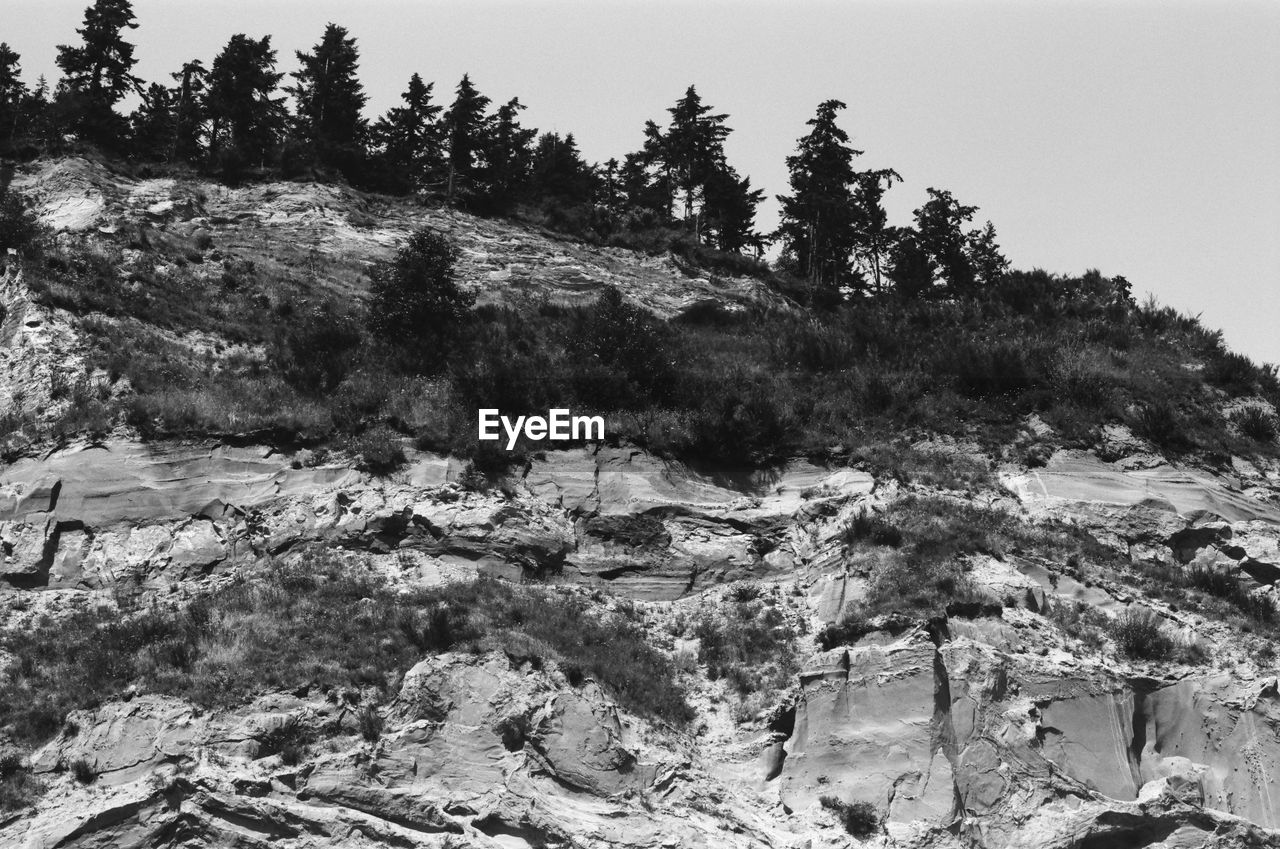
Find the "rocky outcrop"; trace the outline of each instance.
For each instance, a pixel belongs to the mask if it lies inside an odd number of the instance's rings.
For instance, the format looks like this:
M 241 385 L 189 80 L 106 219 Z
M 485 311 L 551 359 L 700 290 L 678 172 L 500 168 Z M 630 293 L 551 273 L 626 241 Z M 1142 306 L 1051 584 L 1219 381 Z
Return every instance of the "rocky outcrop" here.
M 510 222 L 479 218 L 456 210 L 430 208 L 412 202 L 375 199 L 343 186 L 312 183 L 254 184 L 233 188 L 210 182 L 126 178 L 84 159 L 68 158 L 20 170 L 12 185 L 32 199 L 41 222 L 55 231 L 74 234 L 134 232 L 149 234 L 151 239 L 207 244 L 223 254 L 248 253 L 265 266 L 290 260 L 299 250 L 324 255 L 331 269 L 324 283 L 346 297 L 363 290 L 357 279 L 372 261 L 387 257 L 412 230 L 427 226 L 446 233 L 460 246 L 459 274 L 464 283 L 476 290 L 482 303 L 519 301 L 542 297 L 567 304 L 594 299 L 604 286 L 612 286 L 666 318 L 707 300 L 722 304 L 779 303 L 779 299 L 757 280 L 716 275 L 682 265 L 671 255 L 652 257 L 625 249 L 591 246 Z
M 800 462 L 771 481 L 744 491 L 718 485 L 677 464 L 663 463 L 639 451 L 607 448 L 549 454 L 533 466 L 514 495 L 465 493 L 454 483 L 461 467 L 436 456 L 418 455 L 409 468 L 389 479 L 376 479 L 339 465 L 295 468 L 292 458 L 265 448 L 141 443 L 110 440 L 17 462 L 0 473 L 0 536 L 6 551 L 0 574 L 13 588 L 65 590 L 132 588 L 147 594 L 168 592 L 242 563 L 318 542 L 364 551 L 425 557 L 431 568 L 600 583 L 637 598 L 676 598 L 699 587 L 730 579 L 783 573 L 823 548 L 792 523 L 813 513 L 829 526 L 871 492 L 875 482 L 865 473 L 825 470 Z
M 124 434 L 36 451 L 27 443 L 2 446 L 13 461 L 0 470 L 0 617 L 13 629 L 81 607 L 181 606 L 255 564 L 328 548 L 406 588 L 483 575 L 582 586 L 583 604 L 621 607 L 671 661 L 695 716 L 680 728 L 627 713 L 601 684 L 541 653 L 537 663 L 482 646 L 420 658 L 389 698 L 352 688 L 263 691 L 244 704 L 209 706 L 136 691 L 70 716 L 61 731 L 23 762 L 47 790 L 31 808 L 0 818 L 0 846 L 51 847 L 611 847 L 1014 847 L 1066 849 L 1280 846 L 1280 693 L 1271 641 L 1159 591 L 1161 577 L 1195 576 L 1231 602 L 1275 599 L 1280 571 L 1280 465 L 1260 458 L 1213 469 L 1169 463 L 1121 426 L 1106 427 L 1099 452 L 1027 452 L 1041 468 L 1005 467 L 1002 491 L 958 492 L 800 461 L 752 476 L 693 469 L 623 445 L 542 453 L 499 491 L 472 492 L 457 460 L 407 450 L 409 464 L 389 477 L 373 477 L 343 462 L 247 444 L 134 442 Z M 235 188 L 169 179 L 125 179 L 83 159 L 33 165 L 16 180 L 60 239 L 163 244 L 188 257 L 192 278 L 220 274 L 240 258 L 280 271 L 309 251 L 326 257 L 317 292 L 360 298 L 364 270 L 423 224 L 449 232 L 461 247 L 460 274 L 482 303 L 583 302 L 609 284 L 666 317 L 711 299 L 728 310 L 777 300 L 755 280 L 717 278 L 668 258 L 576 244 L 517 225 L 363 195 L 333 184 L 256 184 Z M 850 539 L 849 522 L 912 494 L 1071 526 L 1142 569 L 1110 574 L 1057 547 L 1039 548 L 1034 527 L 1016 545 L 959 558 L 968 600 L 926 621 L 891 611 L 819 643 L 812 636 L 868 601 L 877 562 L 913 566 L 914 550 Z M 54 417 L 76 380 L 95 387 L 68 316 L 35 303 L 16 272 L 0 278 L 0 414 Z M 746 632 L 752 616 L 783 624 L 792 680 L 745 694 L 699 659 L 705 621 L 730 622 Z M 1191 659 L 1148 661 L 1122 656 L 1105 623 L 1138 607 Z M 971 447 L 925 439 L 911 450 L 971 454 Z M 211 341 L 196 333 L 167 340 L 203 352 Z M 1 656 L 0 676 L 21 659 Z

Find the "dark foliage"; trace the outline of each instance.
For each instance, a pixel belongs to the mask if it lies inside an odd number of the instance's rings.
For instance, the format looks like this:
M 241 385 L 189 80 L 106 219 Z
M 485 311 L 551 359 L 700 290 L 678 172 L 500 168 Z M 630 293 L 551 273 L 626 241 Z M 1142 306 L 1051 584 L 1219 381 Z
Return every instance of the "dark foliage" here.
M 1241 408 L 1230 418 L 1242 434 L 1258 442 L 1265 443 L 1271 443 L 1275 441 L 1278 431 L 1276 417 L 1263 408 L 1256 405 L 1250 405 Z
M 816 637 L 818 644 L 823 651 L 829 651 L 839 646 L 855 644 L 859 639 L 874 630 L 861 611 L 848 611 L 836 622 L 825 626 L 817 633 Z
M 847 803 L 833 796 L 826 795 L 819 798 L 822 807 L 833 812 L 847 833 L 855 837 L 864 838 L 871 836 L 879 829 L 880 819 L 875 806 L 868 802 L 862 801 Z
M 1158 615 L 1144 608 L 1132 607 L 1111 623 L 1108 630 L 1118 649 L 1128 657 L 1147 660 L 1166 660 L 1173 657 L 1177 648 L 1174 642 L 1163 629 Z
M 19 254 L 27 252 L 38 243 L 40 228 L 24 197 L 15 192 L 0 190 L 0 268 L 7 264 L 7 252 L 11 250 Z
M 474 297 L 460 288 L 454 276 L 454 268 L 458 255 L 456 247 L 442 234 L 424 229 L 413 233 L 392 260 L 379 262 L 370 273 L 369 329 L 376 338 L 390 342 L 414 353 L 417 365 L 425 371 L 434 371 L 443 366 L 443 356 L 447 343 L 456 337 L 474 301 Z

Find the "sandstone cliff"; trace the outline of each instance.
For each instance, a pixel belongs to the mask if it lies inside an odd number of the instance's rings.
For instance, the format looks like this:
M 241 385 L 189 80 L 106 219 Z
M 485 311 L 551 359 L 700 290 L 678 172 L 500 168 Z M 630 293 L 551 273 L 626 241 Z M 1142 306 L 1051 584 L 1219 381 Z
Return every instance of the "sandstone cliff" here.
M 468 485 L 461 461 L 405 446 L 408 464 L 387 477 L 359 470 L 350 458 L 253 440 L 144 441 L 122 426 L 104 437 L 18 446 L 0 473 L 0 610 L 5 628 L 23 631 L 94 607 L 125 619 L 143 611 L 178 610 L 275 562 L 304 563 L 322 549 L 406 592 L 485 577 L 559 587 L 586 610 L 624 611 L 672 666 L 692 712 L 687 722 L 648 715 L 559 656 L 495 644 L 422 653 L 385 697 L 370 686 L 263 688 L 236 705 L 210 708 L 176 696 L 132 689 L 75 712 L 40 746 L 6 762 L 42 785 L 28 805 L 0 815 L 0 845 L 20 847 L 537 847 L 1215 847 L 1280 845 L 1280 690 L 1273 641 L 1237 617 L 1179 603 L 1158 590 L 1164 578 L 1203 569 L 1226 577 L 1257 603 L 1271 603 L 1280 573 L 1280 463 L 1257 458 L 1214 467 L 1171 461 L 1125 432 L 1119 458 L 1063 449 L 1036 468 L 951 440 L 920 440 L 911 451 L 987 469 L 991 485 L 966 488 L 802 459 L 751 476 L 691 468 L 624 445 L 545 451 L 495 490 Z M 464 247 L 463 278 L 486 299 L 584 298 L 607 282 L 666 317 L 708 298 L 738 304 L 774 298 L 759 282 L 684 273 L 673 260 L 563 243 L 520 227 L 364 198 L 341 188 L 288 184 L 233 189 L 168 180 L 121 180 L 73 159 L 32 170 L 21 179 L 48 225 L 75 239 L 127 228 L 185 240 L 204 230 L 217 245 L 315 246 L 351 266 L 323 284 L 358 289 L 358 270 L 422 220 L 451 231 Z M 1000 516 L 1004 543 L 963 549 L 966 595 L 931 619 L 880 614 L 851 628 L 890 546 L 850 531 L 868 516 L 894 517 L 921 508 L 935 525 L 952 516 Z M 76 318 L 32 298 L 19 274 L 6 275 L 0 405 L 47 416 L 58 407 L 57 375 L 80 369 Z M 715 667 L 707 624 L 768 619 L 777 656 Z M 1172 649 L 1147 659 L 1124 652 L 1112 623 L 1140 614 L 1156 624 Z M 9 682 L 25 660 L 0 656 Z

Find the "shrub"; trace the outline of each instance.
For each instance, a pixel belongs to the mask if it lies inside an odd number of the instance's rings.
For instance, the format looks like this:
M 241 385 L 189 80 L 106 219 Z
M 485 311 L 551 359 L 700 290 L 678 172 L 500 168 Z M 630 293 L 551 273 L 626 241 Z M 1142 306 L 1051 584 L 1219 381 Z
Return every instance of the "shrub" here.
M 844 537 L 846 544 L 864 541 L 877 545 L 895 548 L 902 544 L 903 536 L 899 529 L 879 515 L 871 513 L 864 505 L 845 528 Z
M 861 610 L 846 611 L 835 623 L 828 624 L 818 633 L 816 638 L 819 645 L 823 651 L 829 651 L 839 646 L 854 644 L 863 636 L 875 630 Z
M 1110 635 L 1122 653 L 1130 658 L 1150 660 L 1166 660 L 1173 656 L 1176 648 L 1173 640 L 1163 630 L 1158 615 L 1145 608 L 1131 607 L 1111 623 L 1108 629 Z
M 987 398 L 1011 395 L 1048 384 L 1047 377 L 1049 354 L 1024 340 L 1011 341 L 979 339 L 971 341 L 945 353 L 945 362 L 956 376 L 957 388 L 964 395 L 975 398 Z
M 37 243 L 40 232 L 40 227 L 25 198 L 15 192 L 5 190 L 0 185 L 0 265 L 4 264 L 9 249 L 22 253 Z
M 19 760 L 11 764 L 0 763 L 0 812 L 21 810 L 34 803 L 44 790 L 42 783 L 35 777 L 30 769 L 22 765 Z
M 376 742 L 381 736 L 385 724 L 381 715 L 374 705 L 363 705 L 356 714 L 357 724 L 362 738 L 369 742 Z
M 304 392 L 318 394 L 331 392 L 345 379 L 352 369 L 352 362 L 362 339 L 357 322 L 349 316 L 342 314 L 332 302 L 327 302 L 316 309 L 292 316 L 282 327 L 275 340 L 276 364 L 282 377 L 291 385 Z
M 359 456 L 358 468 L 383 477 L 398 469 L 406 460 L 401 437 L 393 431 L 383 426 L 376 426 L 349 440 L 347 446 L 350 451 Z
M 624 376 L 647 396 L 660 396 L 670 383 L 673 357 L 667 350 L 666 334 L 662 326 L 649 311 L 625 301 L 615 287 L 607 287 L 594 304 L 583 313 L 573 329 L 568 348 L 572 356 L 583 361 L 599 362 Z
M 1262 373 L 1262 369 L 1246 356 L 1232 352 L 1221 350 L 1210 356 L 1205 366 L 1203 374 L 1205 381 L 1212 385 L 1225 390 L 1236 397 L 1253 392 Z
M 92 767 L 87 760 L 83 758 L 79 758 L 71 764 L 70 769 L 73 776 L 79 783 L 86 785 L 93 783 L 97 777 Z
M 1278 432 L 1276 418 L 1264 408 L 1258 405 L 1247 405 L 1239 409 L 1232 414 L 1231 419 L 1241 434 L 1261 443 L 1270 443 L 1275 440 Z
M 862 838 L 868 837 L 878 830 L 880 822 L 878 813 L 874 804 L 864 801 L 847 803 L 833 796 L 825 795 L 819 798 L 822 807 L 832 812 L 848 834 Z
M 1130 423 L 1135 433 L 1147 439 L 1158 447 L 1169 449 L 1178 449 L 1186 446 L 1188 442 L 1183 418 L 1175 406 L 1165 400 L 1160 400 L 1140 405 L 1131 416 Z
M 707 675 L 710 680 L 726 679 L 739 695 L 745 696 L 755 692 L 777 689 L 786 685 L 796 670 L 795 634 L 777 604 L 757 598 L 721 607 L 715 614 L 702 617 L 695 626 L 694 635 L 699 639 L 698 660 L 707 665 Z
M 391 260 L 379 262 L 370 273 L 371 280 L 368 325 L 374 336 L 416 353 L 419 367 L 424 370 L 434 370 L 442 366 L 447 343 L 456 337 L 474 302 L 474 297 L 459 287 L 453 272 L 459 254 L 456 247 L 443 235 L 427 229 L 414 232 Z
M 1226 600 L 1256 625 L 1263 626 L 1272 624 L 1276 621 L 1278 612 L 1272 601 L 1265 595 L 1251 593 L 1235 576 L 1225 571 L 1206 566 L 1191 566 L 1183 572 L 1180 583 L 1202 591 L 1213 597 Z
M 87 609 L 25 628 L 0 631 L 0 651 L 18 658 L 15 677 L 0 692 L 0 713 L 17 741 L 36 743 L 56 734 L 69 711 L 98 706 L 132 685 L 141 691 L 177 695 L 207 707 L 229 706 L 263 691 L 345 686 L 395 688 L 402 673 L 427 654 L 443 651 L 487 651 L 496 647 L 523 658 L 554 660 L 600 682 L 628 710 L 681 724 L 693 716 L 670 661 L 653 647 L 631 611 L 601 612 L 570 591 L 523 587 L 487 578 L 400 593 L 374 573 L 327 556 L 311 556 L 289 566 L 275 565 L 237 580 L 179 612 L 146 611 L 130 615 Z M 303 739 L 271 734 L 266 739 L 267 748 L 283 754 L 286 743 L 299 755 Z
M 291 766 L 297 765 L 305 756 L 308 746 L 316 741 L 318 735 L 299 718 L 294 716 L 269 729 L 258 737 L 259 746 L 257 755 L 259 758 L 279 754 L 282 763 Z

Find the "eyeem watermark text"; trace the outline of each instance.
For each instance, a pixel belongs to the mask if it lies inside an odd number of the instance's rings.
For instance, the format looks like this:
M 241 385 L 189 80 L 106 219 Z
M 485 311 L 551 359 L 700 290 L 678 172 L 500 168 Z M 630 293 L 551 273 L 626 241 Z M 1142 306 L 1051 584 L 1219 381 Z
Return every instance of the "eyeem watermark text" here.
M 501 415 L 497 408 L 478 409 L 478 440 L 496 441 L 502 438 L 500 430 L 505 432 L 507 439 L 506 450 L 513 450 L 521 434 L 531 441 L 552 440 L 604 440 L 604 421 L 602 416 L 571 416 L 569 409 L 549 409 L 547 417 L 537 416 L 517 416 L 513 422 L 509 417 Z

